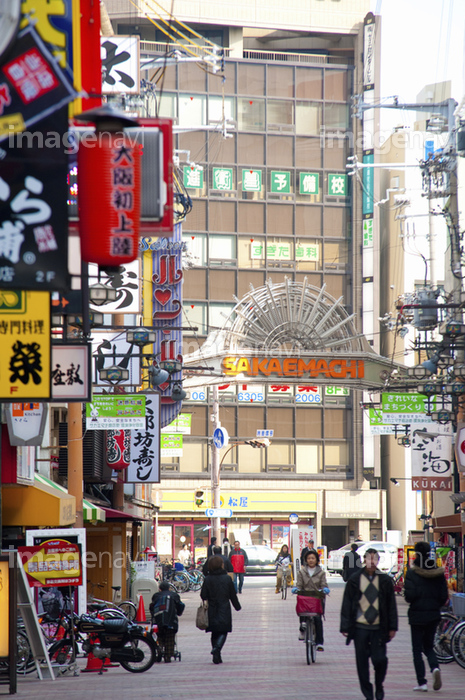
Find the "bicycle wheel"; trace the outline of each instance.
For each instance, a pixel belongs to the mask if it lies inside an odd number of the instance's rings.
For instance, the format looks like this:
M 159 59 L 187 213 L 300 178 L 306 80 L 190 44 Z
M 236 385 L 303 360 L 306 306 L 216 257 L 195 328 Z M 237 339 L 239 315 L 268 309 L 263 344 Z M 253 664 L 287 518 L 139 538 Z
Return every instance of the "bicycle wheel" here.
M 204 580 L 204 576 L 202 572 L 196 569 L 195 569 L 190 572 L 189 576 L 190 582 L 190 590 L 197 591 L 201 589 Z
M 137 613 L 137 609 L 134 603 L 130 601 L 126 600 L 121 602 L 118 607 L 125 615 L 130 621 L 134 621 L 136 617 Z
M 282 599 L 286 599 L 287 597 L 287 578 L 283 573 L 281 581 L 281 587 Z
M 459 619 L 456 616 L 450 613 L 442 613 L 440 621 L 437 627 L 434 639 L 434 651 L 440 664 L 446 664 L 451 663 L 454 659 L 451 648 L 451 635 L 454 627 Z
M 17 630 L 17 659 L 16 663 L 17 673 L 27 674 L 35 669 L 35 664 L 28 638 L 25 632 L 21 630 Z
M 184 572 L 180 571 L 176 571 L 173 575 L 172 582 L 176 588 L 178 593 L 184 593 L 188 591 L 190 583 L 188 575 Z
M 454 660 L 463 668 L 465 668 L 465 620 L 456 625 L 452 634 L 451 639 L 451 648 Z
M 312 617 L 309 622 L 310 622 L 310 652 L 312 663 L 315 663 L 316 659 L 316 628 L 314 618 Z

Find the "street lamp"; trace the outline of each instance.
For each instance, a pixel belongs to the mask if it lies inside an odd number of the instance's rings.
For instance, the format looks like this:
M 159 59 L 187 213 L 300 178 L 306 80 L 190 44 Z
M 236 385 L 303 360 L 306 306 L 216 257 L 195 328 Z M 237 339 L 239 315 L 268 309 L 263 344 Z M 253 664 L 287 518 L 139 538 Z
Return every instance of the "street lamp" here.
M 155 331 L 144 328 L 137 328 L 126 331 L 126 341 L 139 347 L 143 347 L 149 344 L 155 344 L 157 336 Z
M 116 365 L 112 365 L 107 368 L 103 368 L 98 370 L 99 378 L 102 381 L 108 382 L 112 384 L 117 384 L 123 381 L 127 381 L 129 378 L 129 370 Z
M 104 325 L 104 319 L 103 314 L 99 312 L 89 311 L 89 321 L 90 327 L 99 327 Z M 82 314 L 68 314 L 68 325 L 83 328 L 85 320 Z
M 103 284 L 99 282 L 93 285 L 89 286 L 89 301 L 94 305 L 100 306 L 110 302 L 116 301 L 117 295 L 117 290 L 112 287 Z

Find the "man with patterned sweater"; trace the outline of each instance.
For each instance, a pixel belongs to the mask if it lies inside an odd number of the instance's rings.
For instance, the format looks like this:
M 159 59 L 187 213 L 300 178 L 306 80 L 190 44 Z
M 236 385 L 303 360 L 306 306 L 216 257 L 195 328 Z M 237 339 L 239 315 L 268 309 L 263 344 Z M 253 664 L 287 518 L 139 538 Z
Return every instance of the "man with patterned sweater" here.
M 377 569 L 380 554 L 374 549 L 369 547 L 364 556 L 364 567 L 350 577 L 347 582 L 342 603 L 340 631 L 347 639 L 347 644 L 354 640 L 357 670 L 361 689 L 365 700 L 383 700 L 384 695 L 383 685 L 387 670 L 388 661 L 386 653 L 386 644 L 393 639 L 398 628 L 397 610 L 392 579 Z M 369 663 L 371 657 L 375 672 L 375 692 L 373 695 L 373 685 L 370 681 Z

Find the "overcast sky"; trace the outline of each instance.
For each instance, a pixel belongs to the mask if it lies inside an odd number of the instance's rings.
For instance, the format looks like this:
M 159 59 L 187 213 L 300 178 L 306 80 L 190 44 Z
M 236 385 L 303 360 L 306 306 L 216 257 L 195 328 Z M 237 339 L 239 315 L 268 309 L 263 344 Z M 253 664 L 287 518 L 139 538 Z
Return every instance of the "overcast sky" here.
M 381 15 L 382 27 L 381 97 L 399 95 L 399 102 L 414 102 L 418 93 L 427 84 L 452 79 L 452 97 L 459 103 L 465 92 L 464 71 L 465 0 L 372 0 L 371 11 Z M 413 112 L 407 114 L 391 110 L 381 110 L 383 124 L 387 125 L 386 120 L 411 124 L 416 116 Z

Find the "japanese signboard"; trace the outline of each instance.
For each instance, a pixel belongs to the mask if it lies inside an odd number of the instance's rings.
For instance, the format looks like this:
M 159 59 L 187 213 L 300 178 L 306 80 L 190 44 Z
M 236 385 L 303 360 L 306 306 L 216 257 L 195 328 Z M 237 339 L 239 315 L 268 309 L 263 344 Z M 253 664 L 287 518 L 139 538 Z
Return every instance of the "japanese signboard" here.
M 50 115 L 73 100 L 76 95 L 71 83 L 57 64 L 33 27 L 30 26 L 20 32 L 8 56 L 8 60 L 0 68 L 0 142 L 8 138 L 11 139 L 15 133 L 21 131 Z
M 36 401 L 49 399 L 51 390 L 50 371 L 51 336 L 50 313 L 50 295 L 46 292 L 11 291 L 0 293 L 0 332 L 2 351 L 0 355 L 0 396 L 3 401 Z
M 398 394 L 382 393 L 382 424 L 409 424 L 430 423 L 431 419 L 426 415 L 428 402 L 424 395 L 416 394 Z
M 98 265 L 89 264 L 90 283 L 93 284 L 97 275 L 100 283 L 113 289 L 116 291 L 116 300 L 105 303 L 104 310 L 105 314 L 121 313 L 132 314 L 140 313 L 141 307 L 141 258 L 127 263 L 110 272 L 106 272 L 102 270 L 98 271 Z M 90 303 L 90 308 L 96 310 L 101 310 L 101 307 Z
M 231 191 L 233 188 L 233 170 L 229 168 L 212 168 L 212 189 L 216 190 L 220 190 Z
M 412 490 L 431 490 L 452 491 L 452 429 L 450 424 L 443 425 L 431 422 L 426 425 L 412 430 Z
M 52 348 L 51 378 L 52 384 L 52 401 L 79 402 L 86 402 L 91 400 L 91 345 L 66 344 L 54 344 Z
M 363 247 L 373 247 L 373 219 L 365 219 L 363 222 Z
M 262 188 L 262 174 L 261 170 L 242 169 L 242 191 L 260 192 Z
M 68 288 L 69 278 L 67 265 L 68 249 L 67 190 L 66 178 L 67 172 L 67 156 L 60 137 L 67 131 L 67 109 L 66 106 L 38 125 L 34 133 L 15 134 L 0 146 L 5 152 L 5 157 L 0 160 L 0 289 L 32 289 L 43 290 Z
M 21 30 L 27 25 L 28 21 L 24 15 L 29 15 L 35 23 L 34 28 L 37 32 L 60 66 L 72 81 L 73 51 L 73 27 L 72 8 L 73 0 L 60 0 L 53 2 L 37 2 L 37 0 L 22 0 L 21 8 L 23 16 Z
M 126 481 L 130 483 L 159 483 L 160 479 L 160 394 L 154 393 L 145 393 L 146 423 L 143 429 L 131 431 L 130 462 L 126 476 Z
M 99 395 L 94 395 L 91 403 L 86 403 L 86 429 L 100 430 L 121 429 L 129 430 L 132 429 L 145 429 L 146 425 L 145 394 L 137 394 Z
M 271 192 L 283 194 L 290 193 L 290 171 L 271 171 Z
M 18 547 L 18 554 L 25 570 L 28 582 L 31 587 L 50 587 L 70 585 L 77 586 L 82 585 L 82 568 L 81 545 L 76 543 L 72 543 L 59 539 L 52 539 L 35 546 Z
M 161 433 L 189 434 L 187 435 L 191 435 L 192 414 L 188 413 L 181 413 L 176 416 L 174 421 L 167 426 L 162 429 Z
M 34 402 L 32 403 L 11 403 L 6 408 L 6 415 L 10 445 L 15 446 L 41 446 L 43 438 L 48 406 L 43 403 Z
M 139 36 L 101 36 L 102 83 L 102 94 L 114 94 L 127 93 L 140 94 L 140 77 L 139 68 L 140 64 L 139 49 Z
M 301 172 L 299 176 L 299 193 L 306 195 L 314 195 L 319 193 L 319 173 L 307 173 Z
M 134 345 L 127 342 L 125 337 L 119 333 L 106 331 L 93 330 L 92 335 L 92 352 L 94 363 L 92 370 L 93 375 L 92 379 L 92 383 L 99 386 L 109 386 L 99 379 L 99 370 L 109 368 L 115 366 L 128 370 L 129 376 L 127 380 L 122 380 L 117 383 L 121 386 L 139 386 L 141 382 L 140 359 L 140 354 L 138 348 Z
M 347 196 L 348 192 L 348 188 L 347 175 L 337 174 L 328 174 L 328 195 L 333 196 Z
M 372 435 L 381 435 L 396 434 L 396 428 L 394 424 L 387 424 L 383 423 L 383 415 L 381 409 L 368 408 L 369 413 L 370 433 Z
M 266 256 L 268 260 L 290 260 L 294 259 L 292 252 L 292 243 L 283 243 L 266 243 Z M 302 262 L 317 262 L 320 258 L 319 252 L 320 248 L 318 244 L 305 244 L 297 243 L 295 246 L 295 260 Z M 250 243 L 250 255 L 251 259 L 265 259 L 265 244 L 260 241 Z
M 203 168 L 200 166 L 183 166 L 183 183 L 186 188 L 193 189 L 203 189 Z
M 182 456 L 183 452 L 183 434 L 161 434 L 161 457 L 167 457 Z

